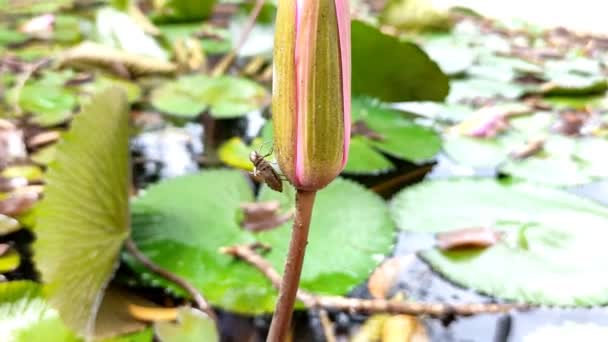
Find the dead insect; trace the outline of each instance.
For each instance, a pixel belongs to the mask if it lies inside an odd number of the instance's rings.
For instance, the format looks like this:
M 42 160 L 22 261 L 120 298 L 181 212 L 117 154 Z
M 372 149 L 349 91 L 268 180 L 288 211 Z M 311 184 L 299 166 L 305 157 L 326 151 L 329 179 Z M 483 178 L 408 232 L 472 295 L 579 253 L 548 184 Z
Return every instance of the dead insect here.
M 278 173 L 272 166 L 265 158 L 269 156 L 272 152 L 265 155 L 261 155 L 256 151 L 252 151 L 249 156 L 250 161 L 253 163 L 254 167 L 252 174 L 255 177 L 266 183 L 270 188 L 278 192 L 282 192 L 283 188 L 282 179 Z

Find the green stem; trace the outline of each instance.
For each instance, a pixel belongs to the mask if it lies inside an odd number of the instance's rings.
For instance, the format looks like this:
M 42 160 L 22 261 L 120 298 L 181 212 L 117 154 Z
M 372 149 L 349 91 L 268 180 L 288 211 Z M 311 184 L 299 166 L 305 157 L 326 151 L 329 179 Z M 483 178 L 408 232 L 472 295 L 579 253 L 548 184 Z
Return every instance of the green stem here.
M 293 310 L 299 285 L 300 277 L 306 249 L 311 218 L 316 192 L 298 190 L 296 194 L 296 214 L 292 230 L 292 234 L 284 271 L 279 292 L 279 296 L 268 336 L 266 342 L 285 342 L 288 335 Z

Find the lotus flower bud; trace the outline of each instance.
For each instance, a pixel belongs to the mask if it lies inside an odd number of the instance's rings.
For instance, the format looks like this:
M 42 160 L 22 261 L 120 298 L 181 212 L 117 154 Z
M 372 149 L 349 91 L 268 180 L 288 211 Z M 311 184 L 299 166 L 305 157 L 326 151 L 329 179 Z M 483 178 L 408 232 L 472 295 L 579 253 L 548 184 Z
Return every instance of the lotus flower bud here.
M 343 169 L 347 160 L 350 136 L 350 26 L 348 0 L 280 0 L 278 6 L 275 36 L 273 82 L 273 108 L 274 148 L 281 170 L 295 187 L 302 190 L 317 190 L 325 186 L 335 178 Z

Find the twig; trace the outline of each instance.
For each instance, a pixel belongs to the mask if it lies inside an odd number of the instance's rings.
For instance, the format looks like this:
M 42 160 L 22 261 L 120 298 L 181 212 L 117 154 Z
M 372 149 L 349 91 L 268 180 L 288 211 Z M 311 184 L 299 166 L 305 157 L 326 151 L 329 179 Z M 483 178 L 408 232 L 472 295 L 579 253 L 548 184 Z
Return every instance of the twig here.
M 514 309 L 525 309 L 530 307 L 524 304 L 505 304 L 483 303 L 459 304 L 424 303 L 397 300 L 346 298 L 348 297 L 315 295 L 299 289 L 296 296 L 307 308 L 312 309 L 323 308 L 321 309 L 365 313 L 384 313 L 418 315 L 427 315 L 441 318 L 453 315 L 467 316 L 484 313 L 498 313 L 507 312 Z M 249 245 L 239 245 L 225 248 L 222 251 L 247 262 L 263 273 L 272 283 L 276 289 L 280 286 L 280 276 L 269 262 L 263 258 Z
M 140 251 L 132 239 L 128 238 L 125 244 L 126 249 L 130 254 L 150 271 L 174 283 L 179 286 L 189 294 L 199 309 L 203 311 L 214 320 L 217 321 L 217 317 L 211 307 L 200 292 L 191 284 L 186 280 L 177 275 L 170 272 L 159 266 L 152 261 Z
M 218 63 L 214 68 L 211 73 L 212 76 L 219 76 L 225 73 L 225 72 L 232 63 L 240 50 L 247 40 L 252 30 L 264 4 L 266 0 L 257 0 L 250 14 L 244 27 L 238 42 L 235 48 L 229 53 L 224 56 Z
M 333 324 L 328 315 L 327 310 L 321 308 L 318 312 L 320 321 L 326 341 L 329 342 L 335 342 L 338 340 L 337 339 L 334 332 L 334 328 Z
M 298 189 L 295 196 L 296 202 L 296 213 L 292 229 L 292 233 L 284 270 L 284 274 L 279 289 L 279 295 L 267 339 L 267 342 L 283 342 L 287 336 L 298 291 L 300 278 L 308 239 L 308 235 L 316 191 L 304 191 Z
M 36 71 L 48 63 L 51 60 L 47 58 L 43 58 L 35 63 L 27 65 L 25 69 L 23 74 L 17 79 L 14 90 L 15 98 L 14 111 L 17 116 L 19 116 L 23 113 L 19 103 L 20 102 L 21 92 L 24 87 L 26 83 Z

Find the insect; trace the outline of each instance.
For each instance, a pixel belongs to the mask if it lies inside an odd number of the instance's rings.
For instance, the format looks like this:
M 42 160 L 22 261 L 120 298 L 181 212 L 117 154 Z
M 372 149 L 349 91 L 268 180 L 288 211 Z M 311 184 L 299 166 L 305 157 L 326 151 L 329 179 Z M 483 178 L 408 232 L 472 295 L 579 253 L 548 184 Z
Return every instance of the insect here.
M 250 161 L 254 164 L 254 169 L 252 173 L 254 177 L 260 179 L 268 185 L 272 189 L 278 192 L 282 192 L 283 188 L 282 179 L 278 173 L 273 167 L 265 158 L 269 156 L 272 152 L 265 155 L 262 155 L 256 151 L 252 151 L 249 156 Z

